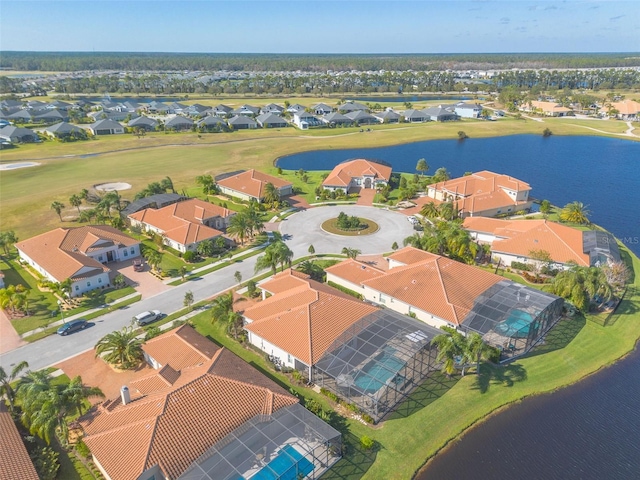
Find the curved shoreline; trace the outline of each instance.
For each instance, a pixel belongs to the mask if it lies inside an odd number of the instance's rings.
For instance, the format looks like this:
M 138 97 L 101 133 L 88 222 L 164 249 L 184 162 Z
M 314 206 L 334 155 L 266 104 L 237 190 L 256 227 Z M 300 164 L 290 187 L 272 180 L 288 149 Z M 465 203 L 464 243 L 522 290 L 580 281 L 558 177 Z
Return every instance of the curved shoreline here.
M 556 392 L 573 386 L 613 366 L 629 357 L 638 347 L 640 343 L 640 337 L 636 338 L 634 346 L 619 357 L 599 366 L 594 370 L 586 373 L 581 377 L 568 383 L 553 388 L 549 390 L 541 391 L 532 393 L 498 406 L 483 416 L 478 418 L 457 434 L 449 439 L 434 453 L 427 458 L 421 467 L 415 471 L 411 478 L 414 479 L 419 475 L 427 472 L 430 463 L 437 455 L 445 452 L 452 447 L 468 433 L 474 429 L 482 426 L 487 420 L 520 403 L 527 399 L 547 395 L 551 395 Z

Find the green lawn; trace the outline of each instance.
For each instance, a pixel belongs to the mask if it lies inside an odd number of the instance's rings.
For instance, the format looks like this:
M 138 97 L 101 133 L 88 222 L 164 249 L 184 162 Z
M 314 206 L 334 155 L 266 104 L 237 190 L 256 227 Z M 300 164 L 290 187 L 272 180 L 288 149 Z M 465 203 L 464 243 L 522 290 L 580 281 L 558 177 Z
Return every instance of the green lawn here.
M 7 286 L 20 284 L 27 288 L 27 297 L 29 301 L 29 316 L 15 318 L 10 321 L 19 335 L 62 319 L 61 317 L 57 298 L 50 292 L 43 292 L 38 289 L 38 280 L 17 262 L 17 255 L 14 251 L 8 256 L 0 257 L 0 268 L 5 276 L 5 282 Z M 116 290 L 97 291 L 83 300 L 79 307 L 65 312 L 67 317 L 99 306 L 135 292 L 132 286 Z
M 472 138 L 523 133 L 541 134 L 546 125 L 532 121 L 519 121 L 508 118 L 498 122 L 485 122 L 473 121 L 375 126 L 371 133 L 360 134 L 358 129 L 326 129 L 302 132 L 292 128 L 275 131 L 267 129 L 199 136 L 191 133 L 177 134 L 155 134 L 139 139 L 131 135 L 106 136 L 96 140 L 71 143 L 47 142 L 43 144 L 22 146 L 11 151 L 2 151 L 1 162 L 33 160 L 42 163 L 39 167 L 3 171 L 0 199 L 3 209 L 0 221 L 0 230 L 14 229 L 20 238 L 26 238 L 59 226 L 76 226 L 75 222 L 60 222 L 56 214 L 50 208 L 52 201 L 59 201 L 68 206 L 63 213 L 75 216 L 68 200 L 71 195 L 105 181 L 127 181 L 133 188 L 123 192 L 124 199 L 130 199 L 150 182 L 159 180 L 167 174 L 171 177 L 178 191 L 195 186 L 195 177 L 204 174 L 214 175 L 243 168 L 255 168 L 275 174 L 274 161 L 281 156 L 310 150 L 377 147 L 433 139 L 457 138 L 457 132 L 462 128 Z M 552 126 L 555 135 L 589 135 L 597 133 L 579 126 L 560 124 Z M 313 192 L 320 181 L 310 175 L 309 183 L 300 185 L 307 199 L 314 200 Z M 103 170 L 95 168 L 96 161 L 109 164 L 112 172 L 118 172 L 118 177 L 106 176 Z M 29 221 L 25 221 L 24 214 L 29 211 Z M 295 182 L 293 175 L 287 179 Z

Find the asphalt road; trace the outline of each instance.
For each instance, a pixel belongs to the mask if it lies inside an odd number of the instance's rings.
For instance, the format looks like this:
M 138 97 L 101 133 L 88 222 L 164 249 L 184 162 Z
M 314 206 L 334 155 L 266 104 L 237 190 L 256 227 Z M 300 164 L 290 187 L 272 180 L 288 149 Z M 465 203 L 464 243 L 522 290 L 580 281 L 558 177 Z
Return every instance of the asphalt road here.
M 138 313 L 154 309 L 169 314 L 182 308 L 185 292 L 192 291 L 195 302 L 209 298 L 236 285 L 234 274 L 238 270 L 245 281 L 254 276 L 254 267 L 258 256 L 254 256 L 228 267 L 175 287 L 167 291 L 94 319 L 91 327 L 64 337 L 53 335 L 0 355 L 0 366 L 9 371 L 14 365 L 23 360 L 28 361 L 31 371 L 51 366 L 92 348 L 100 338 L 111 332 L 130 325 L 132 317 Z M 345 247 L 358 249 L 365 254 L 389 252 L 394 241 L 401 245 L 404 238 L 412 234 L 413 230 L 405 215 L 373 207 L 355 206 L 344 206 L 316 208 L 297 213 L 289 217 L 281 223 L 280 230 L 286 243 L 293 252 L 295 258 L 307 255 L 310 243 L 314 245 L 316 253 L 338 253 Z M 330 234 L 321 230 L 320 225 L 325 220 L 337 216 L 340 211 L 373 220 L 380 225 L 380 229 L 377 233 L 361 237 L 344 237 Z

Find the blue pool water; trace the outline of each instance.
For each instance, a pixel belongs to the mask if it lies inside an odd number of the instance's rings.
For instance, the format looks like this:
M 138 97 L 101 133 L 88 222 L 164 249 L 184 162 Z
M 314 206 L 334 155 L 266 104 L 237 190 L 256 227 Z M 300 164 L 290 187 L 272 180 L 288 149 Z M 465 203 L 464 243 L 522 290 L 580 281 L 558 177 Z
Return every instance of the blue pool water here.
M 314 465 L 308 460 L 297 450 L 292 445 L 286 445 L 281 449 L 280 453 L 250 479 L 253 480 L 296 480 L 300 478 L 304 478 L 314 470 Z
M 528 336 L 530 327 L 533 320 L 532 315 L 527 312 L 516 309 L 511 311 L 509 317 L 504 321 L 496 325 L 495 330 L 499 333 L 505 336 L 523 338 Z
M 379 355 L 373 360 L 369 362 L 359 371 L 354 376 L 354 381 L 356 386 L 361 390 L 367 392 L 373 392 L 377 391 L 384 386 L 389 379 L 394 376 L 406 365 L 400 360 L 388 352 L 384 352 L 383 354 Z

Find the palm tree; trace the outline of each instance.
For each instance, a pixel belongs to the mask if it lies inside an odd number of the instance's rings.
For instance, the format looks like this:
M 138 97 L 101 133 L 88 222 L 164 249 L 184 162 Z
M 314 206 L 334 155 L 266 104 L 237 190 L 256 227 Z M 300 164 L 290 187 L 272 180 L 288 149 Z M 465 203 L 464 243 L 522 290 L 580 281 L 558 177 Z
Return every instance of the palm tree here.
M 110 364 L 126 369 L 137 366 L 143 357 L 141 346 L 141 340 L 137 338 L 137 334 L 133 328 L 124 327 L 122 330 L 113 332 L 100 339 L 95 347 L 96 357 L 102 355 L 104 360 Z
M 234 311 L 233 307 L 234 303 L 233 292 L 229 291 L 228 293 L 220 295 L 212 302 L 211 315 L 212 322 L 221 322 L 227 324 L 227 331 L 232 333 L 235 339 L 237 336 L 239 324 L 242 317 L 236 312 Z
M 161 187 L 166 191 L 171 189 L 171 192 L 175 194 L 176 193 L 172 180 L 169 176 L 164 177 L 160 182 Z
M 422 216 L 432 219 L 440 217 L 440 211 L 438 206 L 432 201 L 428 203 L 427 203 L 422 207 L 421 212 L 420 212 Z
M 12 386 L 12 384 L 19 376 L 22 371 L 29 367 L 28 363 L 26 361 L 22 361 L 13 367 L 8 375 L 2 366 L 0 366 L 0 397 L 6 397 L 9 404 L 9 410 L 13 413 L 14 401 L 16 393 Z
M 281 266 L 281 270 L 283 272 L 285 265 L 290 268 L 293 256 L 293 253 L 283 241 L 279 240 L 269 246 L 266 249 L 273 248 L 275 252 L 275 256 L 278 262 Z
M 341 252 L 342 254 L 347 256 L 347 258 L 354 259 L 358 258 L 356 257 L 361 254 L 361 251 L 357 249 L 352 248 L 344 247 Z
M 202 186 L 203 192 L 206 196 L 207 195 L 211 194 L 216 192 L 216 186 L 213 177 L 210 175 L 201 175 L 196 177 L 196 184 Z
M 198 244 L 196 250 L 199 255 L 203 257 L 209 257 L 213 255 L 214 248 L 214 244 L 212 240 L 208 239 L 204 240 Z
M 275 274 L 277 270 L 278 260 L 273 249 L 270 250 L 268 246 L 266 250 L 265 248 L 265 253 L 257 258 L 255 266 L 255 272 L 257 273 L 262 270 L 267 269 L 271 269 L 272 274 Z
M 151 248 L 145 248 L 142 254 L 143 256 L 154 271 L 156 271 L 162 260 L 162 254 L 159 252 Z
M 264 222 L 263 222 L 259 212 L 255 209 L 255 204 L 252 203 L 246 212 L 245 212 L 248 224 L 249 231 L 248 232 L 250 236 L 253 236 L 260 233 L 264 230 Z
M 480 375 L 480 362 L 483 358 L 487 358 L 491 354 L 492 350 L 490 346 L 487 345 L 479 334 L 472 332 L 467 335 L 465 344 L 464 359 L 465 364 L 472 362 L 476 362 L 476 374 Z M 464 376 L 464 366 L 461 374 Z
M 240 240 L 242 245 L 244 245 L 244 241 L 250 234 L 252 228 L 250 219 L 245 212 L 240 212 L 233 216 L 230 221 L 227 229 L 227 233 L 232 236 Z
M 586 206 L 582 202 L 574 201 L 564 206 L 559 215 L 560 220 L 564 222 L 583 224 L 587 225 L 590 224 L 588 217 L 590 213 Z
M 80 208 L 79 208 L 82 203 L 82 199 L 79 195 L 73 194 L 69 199 L 69 201 L 70 205 L 77 208 L 79 214 L 81 213 Z
M 27 425 L 26 412 L 34 411 L 37 410 L 37 400 L 41 393 L 45 392 L 51 388 L 51 378 L 47 372 L 43 370 L 38 371 L 29 371 L 20 381 L 16 390 L 16 397 L 20 402 L 22 412 L 22 418 L 23 424 Z
M 451 327 L 441 327 L 445 332 L 433 338 L 431 342 L 432 344 L 437 346 L 438 352 L 436 359 L 438 362 L 442 362 L 442 370 L 449 378 L 454 372 L 455 374 L 456 365 L 463 355 L 465 349 L 463 348 L 464 338 L 461 334 Z
M 67 416 L 75 411 L 82 414 L 82 403 L 89 398 L 96 396 L 104 398 L 102 391 L 96 387 L 89 387 L 83 384 L 80 377 L 76 377 L 65 385 L 53 385 L 49 382 L 40 385 L 40 389 L 24 390 L 22 420 L 23 424 L 28 427 L 31 433 L 37 435 L 49 443 L 56 430 L 60 430 L 60 436 L 65 444 L 68 437 L 68 426 L 66 420 Z
M 13 230 L 2 232 L 0 234 L 0 247 L 3 251 L 5 255 L 8 255 L 10 249 L 18 240 L 17 236 Z
M 79 415 L 82 415 L 82 409 L 84 401 L 92 397 L 97 397 L 104 398 L 105 396 L 101 390 L 97 387 L 90 387 L 83 384 L 80 376 L 75 376 L 63 390 L 63 394 L 76 409 Z
M 53 201 L 51 205 L 51 209 L 53 209 L 59 216 L 61 223 L 62 221 L 61 213 L 65 206 L 63 203 L 57 201 Z
M 280 192 L 271 182 L 265 184 L 264 192 L 263 201 L 268 204 L 275 205 L 280 202 Z

